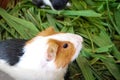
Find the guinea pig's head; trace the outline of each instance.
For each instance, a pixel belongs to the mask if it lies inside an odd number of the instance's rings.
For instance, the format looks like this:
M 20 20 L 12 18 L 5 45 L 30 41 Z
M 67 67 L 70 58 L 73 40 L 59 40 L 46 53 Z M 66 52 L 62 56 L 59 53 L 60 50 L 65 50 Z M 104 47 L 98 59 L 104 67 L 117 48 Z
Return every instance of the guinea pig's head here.
M 80 52 L 80 51 L 82 47 L 82 41 L 83 43 L 82 37 L 79 36 L 74 34 L 68 33 L 58 33 L 60 34 L 53 35 L 49 37 L 48 44 L 49 45 L 47 51 L 47 60 L 49 61 L 54 60 L 57 67 L 58 68 L 67 66 L 71 61 L 75 60 Z
M 36 6 L 40 7 L 44 5 L 48 5 L 49 6 L 53 9 L 58 10 L 64 9 L 66 6 L 68 2 L 68 0 L 32 0 L 32 1 Z
M 79 54 L 82 47 L 82 44 L 83 40 L 81 36 L 74 34 L 71 33 L 67 33 L 55 32 L 53 28 L 51 27 L 47 29 L 46 30 L 39 33 L 36 37 L 26 43 L 29 44 L 33 43 L 36 39 L 36 38 L 38 39 L 39 38 L 37 45 L 39 44 L 42 47 L 40 48 L 38 45 L 38 50 L 42 49 L 41 50 L 41 53 L 45 55 L 47 57 L 45 57 L 47 62 L 50 63 L 48 62 L 53 62 L 57 68 L 62 68 L 66 67 L 69 63 L 76 59 Z

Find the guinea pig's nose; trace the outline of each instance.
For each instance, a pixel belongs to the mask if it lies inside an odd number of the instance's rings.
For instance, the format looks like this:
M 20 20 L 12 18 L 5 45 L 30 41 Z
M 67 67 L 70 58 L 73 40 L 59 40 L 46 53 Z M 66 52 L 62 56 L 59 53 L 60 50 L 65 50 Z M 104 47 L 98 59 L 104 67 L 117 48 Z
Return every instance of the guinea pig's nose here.
M 79 35 L 75 35 L 73 36 L 74 40 L 74 45 L 77 49 L 78 48 L 81 46 L 82 48 L 83 38 Z

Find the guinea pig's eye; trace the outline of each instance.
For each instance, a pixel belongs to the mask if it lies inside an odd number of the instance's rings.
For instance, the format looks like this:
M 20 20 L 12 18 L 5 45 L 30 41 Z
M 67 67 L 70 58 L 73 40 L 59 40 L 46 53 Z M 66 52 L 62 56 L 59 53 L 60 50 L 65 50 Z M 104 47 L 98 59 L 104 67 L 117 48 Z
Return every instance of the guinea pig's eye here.
M 67 48 L 68 46 L 68 44 L 66 42 L 63 46 L 63 48 Z

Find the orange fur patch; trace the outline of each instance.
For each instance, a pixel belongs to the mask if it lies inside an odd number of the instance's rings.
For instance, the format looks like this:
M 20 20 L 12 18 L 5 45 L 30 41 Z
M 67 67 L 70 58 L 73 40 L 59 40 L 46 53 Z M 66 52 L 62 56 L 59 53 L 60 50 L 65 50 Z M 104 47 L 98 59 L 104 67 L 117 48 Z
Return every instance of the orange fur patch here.
M 52 39 L 50 39 L 48 43 L 48 44 L 53 43 L 57 44 L 58 46 L 58 48 L 55 59 L 55 63 L 57 67 L 58 68 L 62 67 L 62 68 L 68 65 L 70 62 L 72 58 L 75 53 L 75 49 L 73 44 L 71 42 L 67 41 L 60 41 Z M 62 47 L 65 45 L 63 44 L 68 44 L 68 47 L 66 48 Z
M 50 27 L 41 32 L 39 32 L 37 36 L 45 36 L 43 37 L 48 36 L 60 33 L 61 32 L 56 32 L 54 28 L 52 27 Z M 26 44 L 29 44 L 34 41 L 34 38 L 32 38 L 32 39 L 26 42 Z
M 26 45 L 32 43 L 34 40 L 34 38 L 31 39 L 26 42 Z
M 43 31 L 37 34 L 39 35 L 36 36 L 49 36 L 54 34 L 58 34 L 60 32 L 56 32 L 54 28 L 52 27 L 50 27 L 48 28 Z
M 47 59 L 48 61 L 53 60 L 56 56 L 56 55 L 58 48 L 59 45 L 58 44 L 54 42 L 50 42 L 49 45 L 48 49 L 47 50 Z

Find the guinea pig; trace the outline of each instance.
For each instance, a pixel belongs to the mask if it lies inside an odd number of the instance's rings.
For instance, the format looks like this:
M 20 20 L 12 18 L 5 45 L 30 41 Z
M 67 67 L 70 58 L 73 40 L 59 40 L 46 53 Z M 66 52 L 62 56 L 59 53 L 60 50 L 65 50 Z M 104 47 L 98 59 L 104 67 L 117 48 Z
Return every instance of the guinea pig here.
M 50 6 L 53 10 L 59 10 L 63 9 L 67 6 L 71 6 L 70 5 L 68 2 L 68 0 L 32 0 L 32 4 L 33 2 L 36 6 L 41 7 L 45 6 L 46 5 Z
M 1 70 L 6 73 L 12 77 L 16 80 L 64 80 L 64 76 L 67 70 L 69 63 L 76 59 L 79 54 L 82 47 L 83 38 L 80 36 L 76 34 L 68 33 L 57 32 L 51 27 L 50 27 L 45 30 L 39 33 L 33 38 L 29 40 L 19 39 L 13 39 L 2 41 L 0 43 L 0 70 Z

